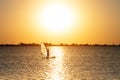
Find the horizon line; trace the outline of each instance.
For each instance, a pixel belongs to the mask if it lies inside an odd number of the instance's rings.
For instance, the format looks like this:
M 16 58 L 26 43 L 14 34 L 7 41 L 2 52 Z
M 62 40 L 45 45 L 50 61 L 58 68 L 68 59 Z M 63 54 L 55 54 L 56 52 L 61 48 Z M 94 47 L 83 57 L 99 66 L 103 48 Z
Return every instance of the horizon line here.
M 93 44 L 85 43 L 57 43 L 59 44 L 52 43 L 42 42 L 49 46 L 57 45 L 66 46 L 71 46 L 69 45 L 73 46 L 71 45 L 75 46 L 73 45 L 77 46 L 76 45 L 80 46 L 81 44 L 81 46 L 84 45 L 90 45 L 93 46 L 91 45 L 95 46 L 93 45 L 98 46 L 103 46 L 116 45 L 120 46 L 120 43 L 116 44 L 112 43 L 114 44 L 109 44 L 105 43 L 103 44 L 93 43 L 95 44 L 91 43 Z M 29 45 L 33 46 L 36 45 L 40 45 L 40 43 L 33 43 L 35 42 L 31 43 L 25 43 L 21 42 L 19 43 L 0 43 L 0 45 L 4 45 L 2 46 L 9 45 Z

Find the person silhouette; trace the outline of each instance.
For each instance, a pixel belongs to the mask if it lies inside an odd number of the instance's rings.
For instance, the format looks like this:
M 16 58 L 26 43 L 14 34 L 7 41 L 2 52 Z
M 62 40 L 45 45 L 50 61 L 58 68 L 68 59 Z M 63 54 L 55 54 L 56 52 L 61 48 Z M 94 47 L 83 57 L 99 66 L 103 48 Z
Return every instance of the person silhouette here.
M 47 49 L 47 57 L 45 58 L 49 59 L 49 49 Z

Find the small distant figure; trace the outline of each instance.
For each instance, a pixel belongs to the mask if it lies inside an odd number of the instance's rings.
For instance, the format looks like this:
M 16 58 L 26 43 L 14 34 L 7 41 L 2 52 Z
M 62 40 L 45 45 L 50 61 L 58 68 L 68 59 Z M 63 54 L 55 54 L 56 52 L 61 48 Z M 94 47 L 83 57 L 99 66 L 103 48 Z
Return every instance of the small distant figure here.
M 49 49 L 47 49 L 47 57 L 45 58 L 49 59 Z

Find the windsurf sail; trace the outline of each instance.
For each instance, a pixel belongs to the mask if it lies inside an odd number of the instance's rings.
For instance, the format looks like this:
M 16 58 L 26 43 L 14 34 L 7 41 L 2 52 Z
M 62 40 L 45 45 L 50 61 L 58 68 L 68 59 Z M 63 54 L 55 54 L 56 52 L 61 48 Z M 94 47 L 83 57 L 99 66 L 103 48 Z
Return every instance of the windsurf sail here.
M 43 44 L 45 43 L 41 43 L 41 52 L 44 58 L 45 57 L 47 56 L 47 49 L 45 45 Z

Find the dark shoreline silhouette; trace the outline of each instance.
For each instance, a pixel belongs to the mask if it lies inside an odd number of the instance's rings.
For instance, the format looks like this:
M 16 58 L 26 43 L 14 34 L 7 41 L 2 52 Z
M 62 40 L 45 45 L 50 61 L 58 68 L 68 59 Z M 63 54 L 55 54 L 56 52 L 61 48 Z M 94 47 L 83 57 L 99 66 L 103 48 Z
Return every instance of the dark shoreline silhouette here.
M 79 44 L 75 43 L 69 44 L 63 43 L 57 44 L 47 43 L 43 43 L 47 46 L 120 46 L 120 44 Z M 17 44 L 0 44 L 0 46 L 40 46 L 40 44 L 36 43 L 21 43 Z

